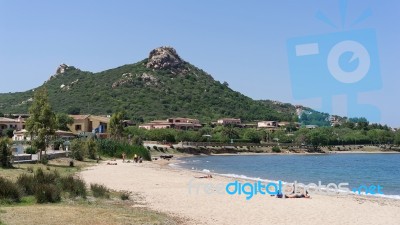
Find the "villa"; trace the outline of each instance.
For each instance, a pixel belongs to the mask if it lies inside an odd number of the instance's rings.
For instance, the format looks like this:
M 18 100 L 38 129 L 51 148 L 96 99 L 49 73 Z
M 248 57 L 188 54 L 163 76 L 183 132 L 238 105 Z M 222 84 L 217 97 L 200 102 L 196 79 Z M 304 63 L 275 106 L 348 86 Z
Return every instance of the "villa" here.
M 240 118 L 236 119 L 238 118 L 222 118 L 218 120 L 217 123 L 217 124 L 224 125 L 239 125 L 241 124 L 241 120 Z
M 276 121 L 259 121 L 257 127 L 259 128 L 274 129 L 278 128 L 279 127 L 279 123 Z
M 25 128 L 25 122 L 24 120 L 21 116 L 16 119 L 7 118 L 3 117 L 0 117 L 0 132 L 1 132 L 6 129 L 19 130 L 21 130 Z
M 87 115 L 70 115 L 70 117 L 72 117 L 74 121 L 72 125 L 68 125 L 68 127 L 72 132 L 74 134 L 97 133 L 102 134 L 106 133 L 110 123 L 110 117 L 101 116 Z
M 166 129 L 170 128 L 182 130 L 186 130 L 191 129 L 196 130 L 202 127 L 202 126 L 199 121 L 200 120 L 188 118 L 169 118 L 165 120 L 155 120 L 145 124 L 139 125 L 139 128 L 148 129 L 146 130 L 159 129 Z

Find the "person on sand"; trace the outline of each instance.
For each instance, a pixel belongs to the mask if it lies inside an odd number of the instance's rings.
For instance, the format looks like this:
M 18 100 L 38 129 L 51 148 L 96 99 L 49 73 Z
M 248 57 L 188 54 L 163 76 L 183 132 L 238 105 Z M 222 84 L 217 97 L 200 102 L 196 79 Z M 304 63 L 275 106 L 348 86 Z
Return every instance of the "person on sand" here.
M 123 163 L 125 163 L 125 159 L 126 155 L 124 151 L 122 154 Z
M 137 154 L 134 154 L 134 162 L 137 163 L 138 162 L 138 158 Z
M 295 193 L 294 191 L 290 194 L 289 195 L 285 195 L 285 198 L 310 198 L 310 196 L 306 190 L 304 188 L 303 193 Z
M 198 179 L 203 178 L 212 178 L 212 175 L 210 174 L 202 176 L 195 176 L 195 178 L 200 178 Z

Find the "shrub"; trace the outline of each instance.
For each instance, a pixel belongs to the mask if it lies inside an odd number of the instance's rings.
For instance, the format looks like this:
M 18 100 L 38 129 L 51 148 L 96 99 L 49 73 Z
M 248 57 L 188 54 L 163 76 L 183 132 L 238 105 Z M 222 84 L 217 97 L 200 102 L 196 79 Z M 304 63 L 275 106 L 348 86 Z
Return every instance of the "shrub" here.
M 96 159 L 97 151 L 98 147 L 96 142 L 92 139 L 88 139 L 90 140 L 87 140 L 85 144 L 86 146 L 86 152 L 88 153 L 88 157 L 91 159 L 95 160 Z
M 38 184 L 38 185 L 35 191 L 35 197 L 37 201 L 37 203 L 52 203 L 59 202 L 61 199 L 61 191 L 56 185 L 52 184 Z
M 33 147 L 29 147 L 25 149 L 25 153 L 28 154 L 36 154 L 38 152 L 37 148 Z
M 35 171 L 34 178 L 38 184 L 55 184 L 58 178 L 59 180 L 60 176 L 58 172 L 56 170 L 50 173 L 46 172 L 45 172 L 40 168 L 39 168 Z
M 110 190 L 106 187 L 104 185 L 94 184 L 90 184 L 90 188 L 92 192 L 94 197 L 99 198 L 97 197 L 105 198 L 109 198 L 110 196 Z
M 121 200 L 126 201 L 124 200 L 129 200 L 130 196 L 130 192 L 124 191 L 120 194 L 120 196 Z
M 48 163 L 48 159 L 47 155 L 42 155 L 42 156 L 41 160 L 40 160 L 43 165 L 47 165 Z
M 11 162 L 10 163 L 12 154 L 10 146 L 10 141 L 6 138 L 0 138 L 0 161 L 1 167 L 8 168 L 12 167 Z
M 272 149 L 272 151 L 276 153 L 280 153 L 281 151 L 281 150 L 278 146 L 274 146 Z
M 98 153 L 109 157 L 122 157 L 122 153 L 125 153 L 127 157 L 133 157 L 135 154 L 142 157 L 145 160 L 151 160 L 151 156 L 149 150 L 142 146 L 136 145 L 132 145 L 127 142 L 121 141 L 117 141 L 110 139 L 103 139 L 97 141 L 98 147 Z
M 77 160 L 79 161 L 83 161 L 86 154 L 86 151 L 85 144 L 82 140 L 78 139 L 76 139 L 71 142 L 71 147 L 72 157 Z
M 9 180 L 4 178 L 0 177 L 0 199 L 3 200 L 9 200 L 15 202 L 19 202 L 21 197 L 21 194 L 19 189 L 17 185 Z
M 62 190 L 68 192 L 70 195 L 70 197 L 75 197 L 80 196 L 85 199 L 87 194 L 85 182 L 82 179 L 73 177 L 74 176 L 66 176 L 68 177 L 64 177 L 60 178 L 59 183 Z
M 26 195 L 32 195 L 35 193 L 36 181 L 34 178 L 34 176 L 26 174 L 22 174 L 18 176 L 16 183 Z

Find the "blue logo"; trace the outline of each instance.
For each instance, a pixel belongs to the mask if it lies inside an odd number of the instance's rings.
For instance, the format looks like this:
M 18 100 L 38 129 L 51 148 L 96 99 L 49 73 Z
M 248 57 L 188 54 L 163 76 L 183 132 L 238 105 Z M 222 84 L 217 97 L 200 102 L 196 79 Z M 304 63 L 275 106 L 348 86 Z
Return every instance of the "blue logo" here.
M 380 112 L 375 106 L 358 104 L 358 93 L 378 90 L 382 88 L 382 83 L 380 71 L 376 33 L 373 29 L 363 29 L 319 35 L 294 38 L 287 41 L 288 57 L 292 88 L 293 97 L 297 100 L 301 100 L 309 98 L 322 98 L 322 112 L 332 113 L 333 109 L 333 105 L 332 98 L 336 95 L 347 95 L 347 116 L 350 117 L 360 116 L 360 112 L 369 119 L 376 122 L 380 120 Z M 334 26 L 324 15 L 320 13 L 316 16 L 326 23 Z M 346 1 L 341 1 L 341 13 L 345 15 Z M 358 20 L 365 19 L 369 13 L 364 13 Z

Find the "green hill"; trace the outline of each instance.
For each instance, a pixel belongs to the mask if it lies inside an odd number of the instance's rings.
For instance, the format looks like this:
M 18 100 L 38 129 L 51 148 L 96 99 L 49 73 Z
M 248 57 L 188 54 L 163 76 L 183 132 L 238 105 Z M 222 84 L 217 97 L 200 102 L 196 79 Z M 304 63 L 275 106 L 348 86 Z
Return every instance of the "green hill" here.
M 154 50 L 150 53 L 148 58 L 134 64 L 130 64 L 97 73 L 82 71 L 72 66 L 61 65 L 53 76 L 41 86 L 48 89 L 50 100 L 55 111 L 73 114 L 111 114 L 118 110 L 125 110 L 131 118 L 138 121 L 174 117 L 190 117 L 197 118 L 204 122 L 209 122 L 222 117 L 238 117 L 245 121 L 264 120 L 271 120 L 290 121 L 297 117 L 295 107 L 289 104 L 283 104 L 270 101 L 257 101 L 229 88 L 227 84 L 214 80 L 212 76 L 200 69 L 181 59 L 174 49 L 169 47 L 162 47 Z M 0 94 L 0 113 L 26 113 L 31 103 L 34 89 L 25 92 L 4 94 Z

